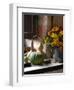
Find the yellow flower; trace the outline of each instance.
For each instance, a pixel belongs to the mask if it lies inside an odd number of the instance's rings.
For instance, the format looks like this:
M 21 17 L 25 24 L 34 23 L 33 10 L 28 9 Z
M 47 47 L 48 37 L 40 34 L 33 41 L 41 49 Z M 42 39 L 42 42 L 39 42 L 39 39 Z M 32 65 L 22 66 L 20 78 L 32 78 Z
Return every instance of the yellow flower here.
M 60 31 L 58 35 L 60 37 L 64 36 L 63 35 L 63 31 Z
M 49 30 L 48 35 L 49 37 L 51 33 L 51 32 Z
M 48 34 L 48 36 L 50 36 L 52 32 L 53 31 L 49 31 Z
M 60 31 L 60 35 L 63 35 L 63 31 Z
M 50 36 L 55 39 L 56 38 L 58 38 L 58 35 L 56 33 L 52 33 Z
M 53 41 L 51 43 L 52 48 L 54 46 L 58 46 L 59 48 L 60 44 L 59 39 L 53 39 Z
M 50 30 L 54 32 L 58 32 L 59 30 L 59 26 L 55 25 L 57 26 L 55 26 Z

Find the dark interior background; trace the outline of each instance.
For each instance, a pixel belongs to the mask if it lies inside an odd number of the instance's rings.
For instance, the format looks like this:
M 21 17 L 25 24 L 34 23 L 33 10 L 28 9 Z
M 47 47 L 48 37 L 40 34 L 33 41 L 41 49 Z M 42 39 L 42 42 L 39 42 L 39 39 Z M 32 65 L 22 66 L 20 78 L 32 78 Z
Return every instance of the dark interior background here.
M 40 18 L 41 15 L 35 15 L 26 14 L 26 16 L 23 12 L 23 16 L 22 20 L 23 18 L 23 23 L 24 35 L 24 39 L 27 39 L 25 38 L 29 39 L 33 38 L 31 37 L 37 34 L 38 33 L 42 34 L 38 31 L 39 25 L 39 20 L 43 17 L 46 15 L 42 15 L 43 16 L 41 17 Z M 52 15 L 54 16 L 50 15 L 52 16 L 48 15 L 48 27 L 47 31 L 49 29 L 50 31 L 50 28 L 54 25 L 58 25 L 63 27 L 63 15 Z

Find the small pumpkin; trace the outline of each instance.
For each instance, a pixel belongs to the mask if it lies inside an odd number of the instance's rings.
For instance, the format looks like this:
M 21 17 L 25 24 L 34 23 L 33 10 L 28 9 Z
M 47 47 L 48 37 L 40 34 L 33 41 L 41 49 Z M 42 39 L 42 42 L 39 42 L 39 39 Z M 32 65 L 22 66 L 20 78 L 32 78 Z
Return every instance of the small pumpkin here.
M 30 51 L 27 56 L 27 57 L 30 61 L 32 64 L 37 65 L 42 65 L 44 60 L 44 56 L 40 53 L 34 51 Z

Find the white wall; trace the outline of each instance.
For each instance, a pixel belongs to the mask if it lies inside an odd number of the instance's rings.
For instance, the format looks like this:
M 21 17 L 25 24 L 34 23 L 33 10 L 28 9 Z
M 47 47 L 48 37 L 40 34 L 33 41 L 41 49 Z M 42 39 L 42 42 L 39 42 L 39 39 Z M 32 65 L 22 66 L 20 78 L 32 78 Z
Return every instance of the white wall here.
M 16 3 L 14 2 L 19 3 L 21 2 L 22 4 L 23 2 L 29 5 L 30 6 L 32 4 L 41 6 L 48 7 L 49 5 L 62 6 L 68 6 L 72 8 L 72 13 L 71 17 L 72 23 L 71 21 L 70 39 L 71 37 L 70 42 L 71 44 L 70 45 L 71 49 L 70 47 L 70 62 L 72 62 L 73 69 L 74 67 L 74 59 L 73 55 L 74 57 L 74 51 L 73 53 L 74 49 L 74 39 L 73 41 L 74 35 L 74 26 L 73 28 L 74 24 L 74 5 L 73 0 L 0 0 L 0 62 L 1 60 L 0 65 L 0 90 L 4 89 L 5 90 L 5 89 L 9 90 L 14 89 L 14 90 L 16 89 L 31 90 L 38 90 L 36 89 L 40 90 L 44 89 L 43 90 L 47 89 L 48 90 L 53 90 L 55 89 L 60 90 L 58 89 L 62 90 L 66 89 L 69 90 L 73 90 L 74 76 L 74 69 L 71 70 L 72 76 L 72 83 L 64 83 L 60 84 L 62 83 L 57 83 L 57 82 L 52 84 L 50 83 L 46 83 L 45 85 L 41 85 L 43 84 L 32 86 L 34 85 L 30 86 L 32 85 L 25 85 L 27 86 L 20 88 L 22 87 L 17 88 L 19 87 L 14 88 L 16 87 L 13 88 L 9 86 L 9 4 L 12 3 Z

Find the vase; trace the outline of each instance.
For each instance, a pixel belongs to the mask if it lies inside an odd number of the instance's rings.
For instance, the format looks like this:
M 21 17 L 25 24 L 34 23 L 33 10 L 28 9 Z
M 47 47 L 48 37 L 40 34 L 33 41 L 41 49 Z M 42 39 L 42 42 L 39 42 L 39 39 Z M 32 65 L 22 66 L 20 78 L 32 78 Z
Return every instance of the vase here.
M 58 62 L 59 58 L 59 51 L 57 47 L 55 48 L 53 48 L 53 59 L 56 61 L 54 62 Z
M 43 52 L 45 53 L 46 57 L 46 58 L 50 59 L 52 56 L 52 51 L 50 46 L 48 45 L 50 44 L 44 44 L 43 47 Z
M 60 51 L 60 48 L 56 47 L 57 48 L 53 48 L 53 60 L 54 58 L 55 62 L 60 62 L 58 63 L 63 62 L 63 52 Z

